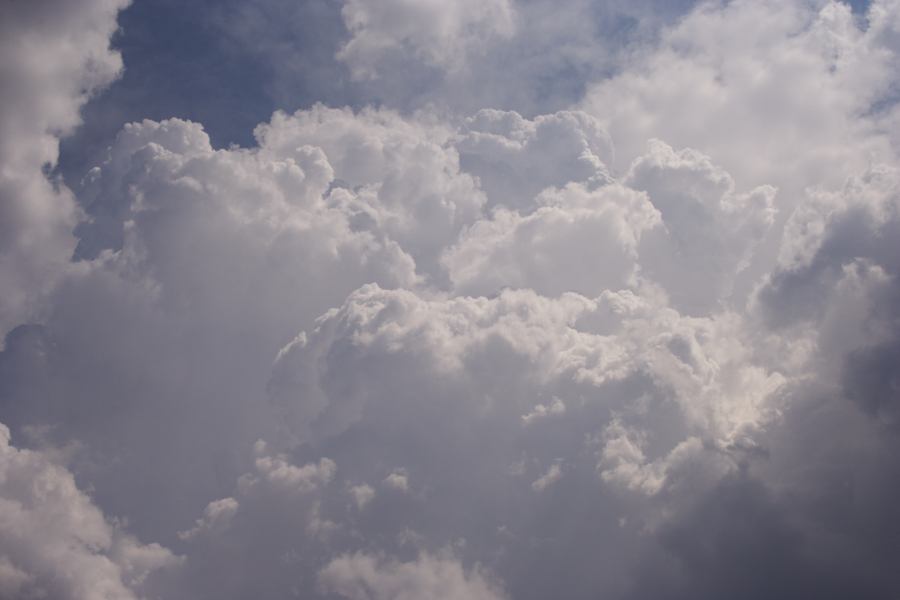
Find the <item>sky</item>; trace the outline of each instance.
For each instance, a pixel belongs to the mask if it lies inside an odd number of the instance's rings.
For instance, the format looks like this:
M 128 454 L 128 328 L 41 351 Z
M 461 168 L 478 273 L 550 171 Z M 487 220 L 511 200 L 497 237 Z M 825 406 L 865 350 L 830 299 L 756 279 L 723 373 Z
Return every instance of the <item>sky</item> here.
M 0 596 L 14 600 L 269 600 L 529 600 L 897 599 L 900 588 L 900 0 L 452 0 L 6 0 L 0 7 Z

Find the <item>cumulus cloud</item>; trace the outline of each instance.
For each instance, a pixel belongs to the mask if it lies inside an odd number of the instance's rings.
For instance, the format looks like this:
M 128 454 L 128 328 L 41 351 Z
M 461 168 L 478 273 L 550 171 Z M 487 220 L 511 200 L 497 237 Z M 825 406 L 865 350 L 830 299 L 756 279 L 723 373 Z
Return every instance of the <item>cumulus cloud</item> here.
M 194 527 L 178 533 L 179 537 L 184 540 L 189 540 L 205 532 L 213 530 L 227 527 L 237 511 L 239 507 L 238 501 L 231 497 L 210 502 L 204 510 L 202 517 L 198 518 Z
M 334 461 L 326 458 L 321 459 L 318 463 L 297 467 L 289 463 L 284 456 L 266 454 L 266 446 L 264 442 L 256 442 L 255 451 L 259 456 L 255 460 L 256 475 L 246 475 L 240 481 L 240 485 L 245 488 L 250 489 L 262 484 L 272 486 L 288 492 L 303 494 L 312 491 L 329 482 L 333 478 L 336 467 Z
M 534 409 L 526 414 L 522 415 L 522 420 L 523 424 L 528 425 L 540 419 L 546 418 L 553 415 L 563 414 L 566 409 L 565 405 L 560 398 L 554 397 L 551 403 L 547 404 L 537 404 Z
M 316 106 L 309 111 L 300 111 L 291 116 L 276 113 L 270 124 L 258 126 L 256 133 L 260 143 L 279 155 L 292 156 L 302 144 L 322 149 L 333 167 L 335 188 L 328 199 L 344 211 L 353 229 L 370 232 L 377 237 L 387 236 L 396 241 L 414 258 L 421 273 L 440 279 L 435 264 L 441 249 L 455 239 L 460 229 L 478 217 L 485 202 L 484 195 L 470 174 L 461 172 L 459 155 L 451 140 L 453 129 L 427 118 L 407 119 L 392 111 L 365 109 L 359 113 Z
M 663 1 L 655 0 L 593 2 L 581 0 L 561 4 L 547 1 L 512 2 L 501 0 L 477 3 L 459 2 L 449 5 L 433 2 L 372 2 L 361 0 L 342 1 L 341 13 L 346 32 L 336 32 L 336 55 L 365 94 L 408 108 L 436 105 L 471 114 L 485 108 L 513 109 L 532 115 L 564 109 L 580 99 L 588 82 L 608 75 L 634 44 L 655 39 L 661 27 L 682 17 L 694 4 L 694 0 Z M 283 44 L 299 50 L 302 42 L 288 40 Z M 279 77 L 280 83 L 291 78 L 290 72 Z
M 383 481 L 383 484 L 388 488 L 403 492 L 407 492 L 409 488 L 408 477 L 404 470 L 395 470 L 388 475 Z
M 79 106 L 121 69 L 109 42 L 119 4 L 86 1 L 63 6 L 55 20 L 44 9 L 5 7 L 16 26 L 2 42 L 15 50 L 48 38 L 33 62 L 17 62 L 0 76 L 18 85 L 1 111 L 0 190 L 9 189 L 12 242 L 0 242 L 4 343 L 0 359 L 0 501 L 0 595 L 13 597 L 232 598 L 548 598 L 569 598 L 890 597 L 899 589 L 895 533 L 900 412 L 897 405 L 900 185 L 896 163 L 896 57 L 900 2 L 874 0 L 865 14 L 839 2 L 583 2 L 379 3 L 348 0 L 338 5 L 347 31 L 325 47 L 356 76 L 356 107 L 287 107 L 256 127 L 252 145 L 215 148 L 203 124 L 180 118 L 125 123 L 101 160 L 73 193 L 51 176 L 58 139 L 77 125 Z M 292 13 L 279 0 L 256 0 L 238 13 L 265 20 Z M 539 84 L 557 88 L 567 64 L 569 87 L 542 98 Z
M 334 173 L 322 149 L 299 145 L 283 158 L 262 149 L 214 151 L 200 125 L 178 120 L 133 124 L 125 127 L 111 148 L 109 159 L 88 174 L 93 219 L 80 228 L 82 261 L 74 264 L 50 298 L 47 319 L 42 326 L 15 330 L 2 357 L 5 414 L 12 427 L 55 424 L 56 442 L 91 439 L 87 462 L 112 463 L 96 471 L 118 480 L 147 481 L 183 481 L 168 490 L 177 509 L 142 503 L 148 515 L 131 515 L 151 531 L 159 527 L 156 518 L 182 520 L 191 502 L 208 502 L 218 479 L 231 479 L 243 468 L 230 460 L 234 442 L 245 449 L 274 428 L 267 405 L 265 384 L 273 357 L 284 343 L 359 284 L 376 280 L 387 286 L 416 286 L 415 261 L 388 237 L 355 228 L 346 212 L 325 198 Z M 148 418 L 175 439 L 161 450 L 157 433 L 145 426 Z M 107 461 L 106 455 L 118 455 L 123 444 L 138 450 L 125 454 L 137 463 Z M 131 491 L 113 494 L 119 508 L 132 503 Z M 85 342 L 95 349 L 88 354 L 81 350 Z M 198 480 L 197 471 L 210 474 Z M 211 336 L 221 339 L 210 347 Z
M 687 318 L 626 292 L 606 292 L 595 300 L 569 293 L 551 300 L 529 291 L 505 291 L 494 299 L 461 297 L 427 300 L 408 292 L 367 286 L 354 293 L 341 308 L 326 315 L 311 334 L 299 338 L 281 353 L 269 386 L 298 442 L 324 448 L 365 445 L 367 470 L 402 457 L 428 504 L 408 507 L 405 522 L 441 532 L 451 517 L 443 516 L 440 524 L 419 521 L 418 512 L 443 514 L 452 505 L 471 504 L 473 511 L 491 511 L 483 496 L 510 493 L 524 483 L 537 492 L 564 485 L 570 477 L 583 484 L 591 480 L 654 496 L 670 483 L 673 490 L 707 487 L 760 451 L 766 430 L 781 416 L 783 375 L 760 364 L 746 348 L 755 337 L 733 315 L 710 319 Z M 459 522 L 455 530 L 484 552 L 484 533 Z M 506 499 L 505 509 L 513 514 L 522 500 Z M 394 471 L 384 482 L 401 482 Z
M 637 266 L 638 247 L 643 234 L 659 224 L 659 215 L 644 195 L 620 186 L 605 186 L 595 190 L 578 184 L 572 184 L 560 190 L 549 190 L 537 198 L 542 207 L 524 216 L 516 212 L 502 209 L 495 211 L 490 220 L 479 221 L 466 230 L 457 243 L 445 253 L 443 259 L 455 288 L 462 294 L 493 294 L 505 287 L 530 288 L 547 295 L 556 295 L 569 291 L 595 296 L 604 290 L 617 290 L 628 286 Z M 566 264 L 568 269 L 560 270 L 559 264 Z
M 375 490 L 367 484 L 359 484 L 361 485 L 352 486 L 349 490 L 358 509 L 362 510 L 375 496 Z
M 585 110 L 601 119 L 616 142 L 621 167 L 641 153 L 648 138 L 657 137 L 677 147 L 691 147 L 712 156 L 746 186 L 772 184 L 783 190 L 787 181 L 801 181 L 798 191 L 812 182 L 839 184 L 844 177 L 864 169 L 873 156 L 884 161 L 892 154 L 877 123 L 880 111 L 869 112 L 888 92 L 895 75 L 893 35 L 896 7 L 892 2 L 874 2 L 864 28 L 843 2 L 743 2 L 701 5 L 663 35 L 658 48 L 637 55 L 619 75 L 595 84 L 585 97 Z
M 776 329 L 790 331 L 795 345 L 807 344 L 805 368 L 813 370 L 825 381 L 841 384 L 848 397 L 860 403 L 861 407 L 887 423 L 896 423 L 897 412 L 891 372 L 898 337 L 896 303 L 900 270 L 894 240 L 898 230 L 898 200 L 900 193 L 896 168 L 875 167 L 860 176 L 851 178 L 838 191 L 813 190 L 788 222 L 778 266 L 757 291 L 755 303 L 760 318 Z
M 4 556 L 0 564 L 0 590 L 8 598 L 39 598 L 50 597 L 76 600 L 111 597 L 126 599 L 140 599 L 148 578 L 154 571 L 178 566 L 182 560 L 158 544 L 143 545 L 105 516 L 77 486 L 71 473 L 39 452 L 16 448 L 11 443 L 9 429 L 0 423 L 0 550 Z
M 477 569 L 467 573 L 458 561 L 448 558 L 436 557 L 425 554 L 420 556 L 413 562 L 404 563 L 389 561 L 365 554 L 342 555 L 324 567 L 318 576 L 319 585 L 325 590 L 351 600 L 410 600 L 414 599 L 441 600 L 498 600 L 506 597 L 496 585 Z
M 598 470 L 604 481 L 620 485 L 634 491 L 638 491 L 652 496 L 660 492 L 665 485 L 670 471 L 678 468 L 679 465 L 688 464 L 702 454 L 703 449 L 701 440 L 695 437 L 690 437 L 679 443 L 666 455 L 648 463 L 643 450 L 646 444 L 646 436 L 641 432 L 628 429 L 618 421 L 614 420 L 604 430 Z M 721 471 L 727 472 L 730 466 L 725 458 Z
M 491 204 L 517 208 L 534 207 L 534 197 L 545 188 L 562 187 L 571 182 L 603 182 L 610 179 L 607 165 L 613 164 L 613 146 L 608 134 L 596 119 L 586 113 L 578 111 L 564 111 L 525 119 L 518 112 L 483 109 L 466 120 L 455 144 L 460 154 L 461 163 L 467 171 L 476 175 Z
M 705 319 L 687 318 L 628 292 L 605 292 L 595 300 L 569 293 L 553 300 L 528 291 L 505 291 L 494 299 L 462 297 L 429 301 L 403 290 L 390 291 L 369 285 L 356 291 L 341 308 L 321 318 L 313 335 L 300 337 L 281 352 L 270 386 L 275 400 L 295 418 L 294 431 L 309 431 L 308 440 L 338 433 L 379 409 L 369 402 L 392 402 L 399 408 L 415 398 L 396 381 L 385 379 L 388 391 L 381 393 L 372 378 L 364 386 L 336 377 L 338 370 L 360 361 L 356 369 L 368 370 L 364 365 L 375 355 L 416 365 L 409 377 L 432 377 L 453 384 L 460 373 L 473 384 L 493 386 L 498 373 L 478 369 L 479 362 L 489 359 L 515 371 L 522 360 L 531 365 L 526 378 L 531 386 L 514 395 L 503 394 L 504 404 L 486 395 L 483 399 L 471 398 L 470 402 L 485 402 L 485 411 L 516 411 L 516 420 L 535 406 L 542 390 L 554 391 L 553 382 L 560 379 L 598 386 L 644 373 L 651 374 L 666 394 L 679 402 L 686 418 L 726 445 L 771 418 L 777 411 L 774 394 L 785 378 L 753 362 L 751 352 L 739 340 L 754 338 L 733 315 Z M 441 386 L 430 385 L 433 397 L 441 392 Z M 596 327 L 606 325 L 607 331 L 595 332 Z M 413 394 L 422 386 L 410 385 Z M 516 377 L 504 385 L 516 385 Z
M 559 480 L 562 475 L 562 470 L 558 464 L 554 464 L 549 467 L 545 473 L 531 483 L 532 489 L 538 492 L 545 490 Z
M 776 189 L 766 184 L 742 194 L 735 193 L 733 177 L 703 155 L 691 149 L 675 150 L 663 142 L 651 139 L 647 154 L 638 157 L 629 168 L 626 181 L 630 187 L 646 192 L 654 206 L 660 213 L 664 226 L 646 237 L 641 250 L 641 265 L 644 274 L 664 287 L 673 305 L 688 313 L 705 315 L 730 294 L 737 273 L 748 267 L 754 249 L 763 239 L 774 221 Z
M 337 56 L 350 64 L 353 75 L 358 78 L 375 77 L 378 65 L 387 53 L 409 53 L 426 63 L 449 69 L 460 68 L 466 53 L 476 50 L 483 40 L 495 35 L 505 37 L 511 35 L 514 29 L 514 7 L 508 0 L 470 1 L 454 3 L 433 2 L 415 3 L 399 0 L 376 4 L 362 0 L 347 0 L 342 9 L 343 19 L 352 36 Z
M 330 504 L 337 499 L 338 486 L 332 485 L 339 472 L 337 464 L 326 456 L 305 464 L 284 453 L 276 452 L 261 441 L 254 446 L 255 461 L 250 470 L 233 480 L 228 488 L 232 496 L 209 502 L 193 527 L 178 534 L 186 546 L 187 561 L 176 586 L 170 592 L 178 597 L 211 596 L 258 593 L 266 597 L 287 593 L 296 596 L 301 590 L 313 591 L 309 575 L 321 565 L 320 547 L 327 547 L 332 539 L 343 540 L 342 524 L 331 519 L 333 511 Z
M 22 322 L 40 318 L 43 298 L 65 269 L 76 244 L 72 229 L 80 217 L 74 198 L 62 181 L 51 173 L 57 163 L 60 136 L 70 133 L 80 122 L 79 110 L 92 94 L 114 79 L 122 68 L 120 56 L 109 48 L 109 38 L 115 29 L 117 12 L 128 4 L 128 0 L 80 0 L 76 2 L 6 3 L 0 9 L 0 70 L 3 74 L 3 91 L 0 99 L 0 282 L 3 292 L 0 302 L 0 336 Z
M 525 150 L 510 140 L 483 132 L 474 137 L 515 148 L 515 154 L 563 157 L 569 152 L 591 166 L 566 174 L 567 167 L 578 163 L 572 158 L 549 169 L 556 176 L 577 182 L 554 188 L 561 180 L 542 180 L 540 168 L 514 165 L 521 157 L 505 162 L 503 152 L 481 150 L 490 161 L 485 163 L 473 151 L 471 131 L 459 143 L 465 164 L 475 172 L 489 171 L 478 178 L 491 192 L 488 197 L 499 204 L 490 217 L 470 225 L 441 259 L 459 293 L 490 294 L 504 287 L 529 287 L 550 296 L 571 290 L 594 296 L 605 289 L 615 290 L 638 285 L 637 275 L 661 287 L 677 309 L 690 314 L 703 314 L 729 303 L 737 275 L 749 266 L 754 253 L 774 223 L 776 189 L 767 185 L 737 194 L 732 176 L 701 153 L 689 148 L 676 151 L 660 140 L 650 140 L 647 153 L 635 159 L 619 183 L 612 179 L 583 138 L 583 129 L 579 135 Z M 522 181 L 533 181 L 531 189 L 522 188 Z M 520 189 L 510 191 L 508 182 L 514 182 Z M 513 113 L 506 115 L 509 120 L 521 119 Z

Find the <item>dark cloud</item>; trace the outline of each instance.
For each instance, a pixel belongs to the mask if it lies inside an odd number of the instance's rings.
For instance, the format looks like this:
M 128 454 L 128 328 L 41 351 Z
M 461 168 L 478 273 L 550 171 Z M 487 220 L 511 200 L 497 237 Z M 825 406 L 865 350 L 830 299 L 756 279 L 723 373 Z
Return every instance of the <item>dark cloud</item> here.
M 761 598 L 785 599 L 812 596 L 819 598 L 841 598 L 858 595 L 869 598 L 889 598 L 895 590 L 871 579 L 864 565 L 849 563 L 838 556 L 822 556 L 820 549 L 791 520 L 790 512 L 759 482 L 744 473 L 726 478 L 711 490 L 697 498 L 685 512 L 675 516 L 656 533 L 660 551 L 634 575 L 638 582 L 630 597 L 675 599 L 728 597 L 742 599 Z

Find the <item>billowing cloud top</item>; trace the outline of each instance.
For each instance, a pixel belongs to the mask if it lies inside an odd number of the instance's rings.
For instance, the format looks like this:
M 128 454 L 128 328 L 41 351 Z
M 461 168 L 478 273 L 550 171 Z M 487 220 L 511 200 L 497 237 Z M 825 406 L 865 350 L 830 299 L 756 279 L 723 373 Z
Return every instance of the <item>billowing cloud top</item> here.
M 0 597 L 73 599 L 306 598 L 368 600 L 895 598 L 900 594 L 900 310 L 900 107 L 900 1 L 658 2 L 507 0 L 198 3 L 180 12 L 145 0 L 0 3 L 0 460 Z M 277 111 L 246 102 L 246 113 L 268 112 L 240 144 L 219 143 L 229 136 L 217 111 L 245 101 L 218 92 L 255 84 Z M 144 82 L 170 75 L 198 112 L 165 115 Z M 159 14 L 173 14 L 219 41 L 205 50 L 166 39 Z M 215 60 L 230 60 L 233 71 L 205 70 Z

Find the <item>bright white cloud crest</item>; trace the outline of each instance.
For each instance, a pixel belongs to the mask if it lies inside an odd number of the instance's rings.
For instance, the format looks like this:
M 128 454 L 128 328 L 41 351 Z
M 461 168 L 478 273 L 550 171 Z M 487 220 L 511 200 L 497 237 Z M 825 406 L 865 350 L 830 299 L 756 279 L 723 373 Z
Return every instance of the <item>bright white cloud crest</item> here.
M 0 326 L 7 334 L 0 360 L 0 550 L 0 596 L 14 598 L 342 598 L 366 600 L 547 598 L 890 597 L 900 588 L 893 566 L 900 557 L 888 523 L 896 523 L 898 424 L 900 178 L 895 168 L 900 2 L 875 0 L 863 14 L 840 2 L 704 2 L 667 25 L 654 3 L 572 3 L 540 29 L 528 17 L 550 11 L 544 2 L 344 2 L 343 76 L 372 84 L 398 81 L 398 65 L 410 67 L 410 98 L 424 68 L 438 91 L 488 79 L 505 60 L 527 86 L 544 63 L 517 53 L 530 35 L 554 66 L 597 49 L 583 29 L 585 15 L 638 19 L 631 47 L 606 56 L 616 68 L 579 82 L 585 93 L 546 114 L 472 105 L 450 92 L 415 106 L 364 97 L 364 109 L 312 107 L 277 113 L 256 128 L 253 147 L 215 148 L 202 124 L 176 118 L 125 124 L 102 160 L 72 190 L 53 173 L 60 137 L 74 129 L 86 97 L 115 78 L 121 63 L 108 44 L 122 3 L 83 0 L 45 10 L 4 4 L 3 98 L 0 150 Z

